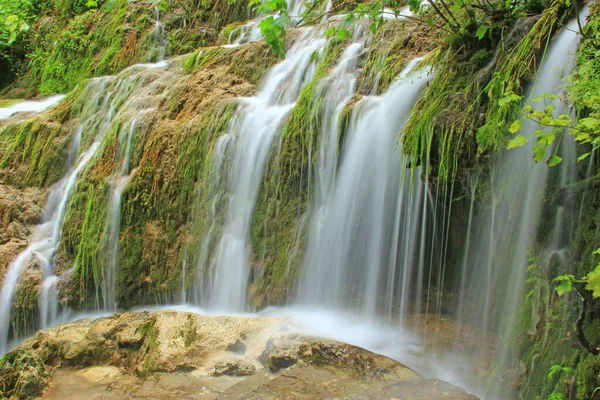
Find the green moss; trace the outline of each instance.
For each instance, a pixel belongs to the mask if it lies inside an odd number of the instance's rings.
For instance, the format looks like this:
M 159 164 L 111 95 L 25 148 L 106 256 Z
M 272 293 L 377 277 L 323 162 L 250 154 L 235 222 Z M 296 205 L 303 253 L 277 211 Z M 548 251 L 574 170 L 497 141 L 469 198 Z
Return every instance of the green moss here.
M 233 48 L 212 47 L 200 49 L 189 55 L 183 61 L 183 68 L 186 73 L 190 73 L 195 70 L 201 68 L 214 68 L 218 66 L 226 66 L 228 73 L 236 75 L 254 84 L 258 83 L 265 72 L 278 61 L 277 57 L 264 42 L 256 42 Z
M 155 38 L 155 5 L 151 2 L 133 2 L 125 0 L 106 1 L 98 8 L 89 8 L 84 4 L 76 5 L 72 2 L 57 1 L 39 9 L 40 16 L 27 34 L 29 63 L 24 63 L 19 79 L 12 87 L 13 92 L 30 96 L 69 91 L 89 77 L 114 74 L 135 63 L 157 61 L 159 53 L 158 41 L 164 39 L 166 56 L 188 53 L 199 47 L 213 44 L 217 41 L 218 33 L 225 25 L 250 18 L 246 1 L 200 2 L 193 7 L 184 9 L 181 4 L 173 3 L 166 12 L 161 12 L 160 18 L 165 28 L 164 38 Z
M 63 174 L 66 167 L 65 163 L 70 143 L 70 131 L 56 122 L 55 118 L 60 117 L 60 112 L 56 111 L 50 118 L 36 117 L 22 122 L 10 124 L 0 128 L 0 166 L 3 170 L 5 182 L 19 187 L 30 186 L 46 187 L 57 181 Z
M 499 101 L 508 92 L 522 93 L 523 84 L 531 77 L 539 52 L 543 52 L 558 24 L 565 17 L 566 5 L 563 0 L 555 0 L 525 35 L 514 44 L 504 39 L 489 44 L 497 49 L 468 46 L 464 42 L 458 47 L 451 41 L 442 46 L 435 54 L 437 59 L 428 59 L 435 67 L 435 75 L 426 92 L 414 107 L 410 118 L 403 131 L 404 151 L 409 154 L 415 164 L 423 166 L 428 175 L 446 177 L 455 175 L 459 167 L 464 170 L 470 168 L 477 157 L 497 148 L 506 140 L 509 125 L 517 116 L 519 105 L 514 102 L 507 106 L 500 106 Z M 491 72 L 484 68 L 494 50 L 497 54 L 490 66 Z
M 528 34 L 512 49 L 506 55 L 500 62 L 487 86 L 483 90 L 482 94 L 487 97 L 488 106 L 485 117 L 485 124 L 479 128 L 477 133 L 478 153 L 481 154 L 488 150 L 495 150 L 506 139 L 508 127 L 517 116 L 520 108 L 519 104 L 514 102 L 505 106 L 500 105 L 499 100 L 504 97 L 506 93 L 511 92 L 521 94 L 523 90 L 523 84 L 529 80 L 536 68 L 540 51 L 545 52 L 550 41 L 552 33 L 560 26 L 559 22 L 565 17 L 566 3 L 562 0 L 554 0 L 544 12 Z
M 295 106 L 290 115 L 281 138 L 280 151 L 272 151 L 255 209 L 251 230 L 251 238 L 257 286 L 253 300 L 256 307 L 282 302 L 287 296 L 297 274 L 302 257 L 302 250 L 306 235 L 307 212 L 309 205 L 309 195 L 312 184 L 309 180 L 309 171 L 318 160 L 317 151 L 323 121 L 324 101 L 319 83 L 335 63 L 344 48 L 346 42 L 332 41 L 328 46 L 319 59 L 313 80 L 304 87 Z
M 370 45 L 369 50 L 366 56 L 362 73 L 359 82 L 359 92 L 364 94 L 385 92 L 389 86 L 397 77 L 410 59 L 414 57 L 415 50 L 414 46 L 415 42 L 411 40 L 413 36 L 410 31 L 406 30 L 405 22 L 388 22 L 377 32 Z

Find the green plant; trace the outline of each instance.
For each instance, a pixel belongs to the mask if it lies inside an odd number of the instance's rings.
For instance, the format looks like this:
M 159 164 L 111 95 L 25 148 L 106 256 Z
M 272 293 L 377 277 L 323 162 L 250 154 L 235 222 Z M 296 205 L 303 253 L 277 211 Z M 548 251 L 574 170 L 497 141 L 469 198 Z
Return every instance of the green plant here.
M 591 150 L 579 156 L 578 161 L 584 160 L 595 150 L 600 146 L 600 119 L 595 117 L 582 118 L 575 121 L 567 110 L 555 116 L 556 101 L 565 101 L 559 96 L 549 93 L 544 93 L 524 106 L 522 112 L 523 118 L 532 121 L 537 124 L 538 128 L 530 133 L 536 139 L 533 148 L 533 156 L 536 162 L 542 161 L 546 156 L 548 147 L 554 146 L 554 150 L 546 160 L 547 166 L 556 166 L 562 162 L 562 158 L 557 155 L 559 145 L 565 128 L 570 135 L 574 135 L 577 142 L 581 144 L 591 144 Z M 516 148 L 524 146 L 530 140 L 523 134 L 518 134 L 506 144 L 508 149 Z M 521 100 L 521 96 L 509 92 L 500 100 L 501 106 Z M 518 119 L 512 122 L 508 129 L 511 135 L 521 131 L 523 127 L 522 120 Z M 543 107 L 535 107 L 541 103 Z
M 582 278 L 577 278 L 573 275 L 561 275 L 553 280 L 558 283 L 555 289 L 559 296 L 561 296 L 573 290 L 575 284 L 585 284 L 585 289 L 592 292 L 593 298 L 600 298 L 600 261 L 594 269 Z M 600 247 L 592 254 L 600 255 Z

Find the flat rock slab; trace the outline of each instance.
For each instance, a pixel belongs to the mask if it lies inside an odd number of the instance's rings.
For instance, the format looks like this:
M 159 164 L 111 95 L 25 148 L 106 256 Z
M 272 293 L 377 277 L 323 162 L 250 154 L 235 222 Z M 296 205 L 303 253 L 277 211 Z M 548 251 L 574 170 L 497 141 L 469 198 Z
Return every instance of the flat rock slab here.
M 169 311 L 118 314 L 94 320 L 86 319 L 42 331 L 6 355 L 0 369 L 0 383 L 9 397 L 18 398 L 71 399 L 326 399 L 477 400 L 477 398 L 446 382 L 423 378 L 411 369 L 391 359 L 348 344 L 306 336 L 296 333 L 290 320 L 282 318 L 203 316 L 194 313 Z

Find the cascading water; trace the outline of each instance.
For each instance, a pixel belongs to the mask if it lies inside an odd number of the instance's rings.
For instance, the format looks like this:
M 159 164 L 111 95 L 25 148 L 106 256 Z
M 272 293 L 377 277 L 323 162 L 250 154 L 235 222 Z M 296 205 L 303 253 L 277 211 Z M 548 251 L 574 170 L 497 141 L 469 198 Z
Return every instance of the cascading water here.
M 418 179 L 412 180 L 411 172 L 404 172 L 402 155 L 398 140 L 398 134 L 421 90 L 428 81 L 428 71 L 421 70 L 406 76 L 419 60 L 413 60 L 397 82 L 381 97 L 367 96 L 357 104 L 340 158 L 340 166 L 331 188 L 324 187 L 321 201 L 316 206 L 305 256 L 303 276 L 299 291 L 299 301 L 339 309 L 348 308 L 361 309 L 367 315 L 375 315 L 378 311 L 391 312 L 394 296 L 409 297 L 397 291 L 408 290 L 410 277 L 406 273 L 419 254 L 411 237 L 418 237 L 420 225 L 420 209 L 424 188 Z M 338 132 L 325 132 L 321 146 L 327 145 L 327 136 Z M 385 300 L 379 297 L 384 292 Z M 382 308 L 379 300 L 385 301 Z
M 398 141 L 400 132 L 420 92 L 429 80 L 429 71 L 416 69 L 418 59 L 412 61 L 384 95 L 364 97 L 353 106 L 343 144 L 339 149 L 342 111 L 355 94 L 360 58 L 366 42 L 359 29 L 327 76 L 319 82 L 316 91 L 324 103 L 317 151 L 314 176 L 309 178 L 316 188 L 309 213 L 302 217 L 311 220 L 297 294 L 297 303 L 338 311 L 357 311 L 362 322 L 387 319 L 386 338 L 394 337 L 387 329 L 430 306 L 426 296 L 435 291 L 442 293 L 453 192 L 421 180 L 421 169 L 410 169 Z M 315 77 L 315 54 L 321 53 L 327 42 L 320 28 L 301 29 L 285 60 L 270 69 L 255 97 L 242 98 L 226 132 L 211 147 L 212 174 L 209 228 L 201 241 L 197 269 L 196 302 L 217 311 L 239 312 L 246 309 L 249 282 L 251 245 L 249 238 L 255 205 L 269 157 L 276 151 L 276 140 L 303 87 Z M 103 240 L 107 255 L 95 306 L 108 312 L 117 310 L 117 281 L 123 197 L 136 169 L 131 167 L 136 147 L 136 137 L 151 121 L 151 115 L 175 79 L 163 70 L 168 62 L 132 66 L 117 76 L 91 80 L 88 86 L 90 107 L 99 106 L 91 115 L 82 115 L 80 127 L 74 137 L 67 175 L 53 186 L 44 215 L 27 249 L 11 264 L 0 293 L 0 355 L 8 348 L 12 301 L 21 274 L 35 258 L 45 272 L 40 295 L 40 327 L 47 327 L 59 318 L 58 282 L 75 269 L 76 265 L 59 275 L 55 269 L 55 257 L 61 240 L 63 220 L 78 179 L 96 155 L 104 151 L 103 138 L 110 131 L 117 136 L 114 171 L 108 180 L 107 210 Z M 511 360 L 509 339 L 521 301 L 529 248 L 536 232 L 549 172 L 547 166 L 531 161 L 531 145 L 502 153 L 494 160 L 489 180 L 490 202 L 486 205 L 477 204 L 475 196 L 484 174 L 471 177 L 465 249 L 460 260 L 455 285 L 460 296 L 454 310 L 460 325 L 477 324 L 485 337 L 490 328 L 499 326 L 498 371 L 508 368 Z M 555 70 L 567 72 L 574 59 L 564 56 L 566 49 L 575 49 L 576 34 L 566 29 L 551 46 L 532 93 L 558 91 L 562 82 Z M 548 254 L 560 254 L 568 243 L 563 212 L 557 212 Z M 562 187 L 572 178 L 575 151 L 567 140 L 561 147 L 563 162 L 557 184 Z M 257 20 L 242 27 L 240 35 L 225 48 L 260 39 Z M 190 274 L 186 246 L 184 251 L 180 301 L 186 303 L 186 274 Z M 508 397 L 496 383 L 487 394 L 490 399 Z M 302 2 L 291 3 L 291 16 L 300 15 Z M 155 37 L 164 35 L 157 10 Z M 95 133 L 93 143 L 83 152 L 80 147 L 90 135 Z M 440 314 L 442 295 L 436 298 L 435 313 Z M 524 132 L 536 129 L 525 124 Z M 217 205 L 226 203 L 223 214 Z M 437 241 L 439 230 L 444 240 Z M 406 357 L 390 352 L 393 357 Z
M 102 304 L 97 299 L 97 307 L 105 311 L 115 312 L 118 306 L 116 293 L 117 287 L 117 282 L 116 278 L 119 264 L 119 244 L 121 228 L 122 200 L 124 192 L 133 175 L 134 171 L 131 167 L 132 144 L 136 131 L 139 127 L 138 121 L 147 117 L 155 108 L 159 100 L 167 95 L 169 85 L 174 77 L 159 71 L 153 72 L 152 70 L 157 69 L 161 70 L 169 65 L 166 61 L 153 64 L 141 64 L 132 66 L 116 77 L 119 79 L 129 79 L 135 86 L 127 88 L 131 91 L 121 106 L 122 114 L 114 117 L 127 122 L 119 133 L 118 145 L 120 162 L 110 181 L 110 190 L 105 227 L 107 234 L 107 265 L 103 271 Z
M 501 376 L 508 369 L 513 367 L 513 333 L 518 320 L 518 310 L 522 303 L 526 272 L 530 256 L 529 251 L 535 239 L 551 169 L 542 162 L 536 164 L 532 157 L 535 138 L 529 137 L 529 143 L 517 150 L 502 151 L 492 163 L 489 184 L 490 197 L 487 211 L 481 211 L 476 224 L 469 227 L 464 258 L 469 261 L 463 264 L 461 276 L 468 277 L 468 283 L 461 282 L 462 289 L 458 317 L 461 323 L 480 326 L 484 335 L 490 329 L 496 329 L 499 336 L 498 350 L 495 359 L 497 374 L 488 388 L 485 399 L 511 398 L 510 389 L 501 383 Z M 579 42 L 577 22 L 573 20 L 558 36 L 551 45 L 545 57 L 534 84 L 527 97 L 528 101 L 544 93 L 554 93 L 563 98 L 564 84 L 563 78 L 568 75 L 575 62 L 574 52 Z M 558 169 L 559 185 L 563 186 L 574 176 L 576 157 L 572 138 L 565 135 L 561 144 L 562 166 Z M 555 221 L 550 247 L 546 252 L 555 253 L 568 244 L 564 230 L 564 215 L 560 207 L 554 211 Z M 537 124 L 525 120 L 522 131 L 528 133 L 538 129 Z M 555 101 L 556 113 L 561 113 L 566 107 L 564 100 Z M 584 10 L 579 18 L 584 18 L 588 11 Z M 469 218 L 474 214 L 471 207 Z
M 64 95 L 53 95 L 38 101 L 24 101 L 18 102 L 8 107 L 0 108 L 0 119 L 6 119 L 17 113 L 24 112 L 28 113 L 31 112 L 41 112 L 53 106 L 59 102 L 64 98 Z
M 221 167 L 222 157 L 228 158 L 226 178 L 221 181 L 227 185 L 228 207 L 227 216 L 214 261 L 199 267 L 200 304 L 221 310 L 240 311 L 245 310 L 249 272 L 249 231 L 255 203 L 265 167 L 271 150 L 272 144 L 280 130 L 283 122 L 293 107 L 303 86 L 310 82 L 315 70 L 312 54 L 321 51 L 326 42 L 321 31 L 310 29 L 303 29 L 301 35 L 287 53 L 286 59 L 272 68 L 264 78 L 262 87 L 255 97 L 239 99 L 240 108 L 230 123 L 230 129 L 217 144 L 217 168 Z M 208 260 L 207 255 L 202 255 L 200 260 Z M 204 242 L 209 243 L 211 239 L 205 238 Z
M 160 11 L 158 7 L 155 7 L 155 25 L 154 29 L 151 34 L 153 46 L 151 46 L 148 58 L 148 61 L 152 62 L 155 61 L 160 61 L 164 60 L 166 51 L 166 43 L 165 28 L 160 19 Z
M 108 267 L 105 274 L 103 291 L 104 295 L 104 310 L 116 311 L 117 306 L 115 293 L 116 283 L 116 274 L 118 266 L 118 256 L 121 218 L 121 203 L 124 190 L 131 178 L 130 163 L 131 143 L 136 127 L 137 120 L 134 118 L 131 122 L 127 133 L 124 153 L 123 158 L 115 177 L 111 183 L 111 194 L 109 202 L 107 222 L 109 234 L 108 241 Z
M 66 212 L 78 179 L 96 155 L 105 149 L 102 141 L 114 121 L 129 117 L 134 110 L 134 116 L 126 130 L 127 134 L 122 161 L 112 186 L 114 192 L 111 198 L 111 213 L 107 225 L 109 232 L 109 260 L 115 260 L 118 249 L 118 223 L 120 216 L 120 199 L 131 174 L 130 167 L 131 140 L 135 129 L 135 117 L 147 112 L 156 104 L 156 96 L 162 94 L 170 79 L 168 74 L 155 73 L 151 70 L 166 67 L 166 62 L 156 64 L 147 64 L 130 67 L 117 76 L 113 76 L 91 79 L 87 86 L 85 94 L 86 104 L 80 116 L 82 122 L 75 133 L 68 161 L 70 167 L 66 175 L 53 186 L 48 198 L 41 224 L 36 227 L 29 245 L 13 262 L 9 267 L 0 292 L 0 355 L 7 351 L 10 332 L 10 318 L 13 299 L 21 274 L 35 261 L 41 266 L 44 278 L 41 285 L 39 304 L 40 326 L 44 328 L 56 322 L 58 317 L 58 283 L 61 277 L 55 271 L 56 255 L 62 239 L 62 230 Z M 114 275 L 116 264 L 109 261 L 104 287 L 103 301 L 97 300 L 98 308 L 113 311 L 116 306 L 114 298 Z M 93 137 L 92 144 L 77 157 L 83 137 Z M 119 114 L 122 109 L 124 115 Z
M 34 259 L 41 264 L 45 278 L 42 284 L 42 314 L 40 318 L 43 327 L 53 322 L 52 317 L 56 317 L 57 311 L 57 304 L 47 304 L 51 300 L 56 300 L 57 278 L 54 273 L 54 258 L 61 240 L 62 226 L 67 205 L 78 176 L 98 150 L 101 137 L 98 137 L 86 152 L 81 155 L 75 167 L 71 167 L 66 176 L 55 184 L 49 196 L 43 217 L 44 222 L 36 227 L 29 245 L 9 267 L 0 292 L 0 354 L 4 354 L 8 349 L 8 342 L 10 326 L 10 319 L 13 298 L 22 272 Z M 72 152 L 77 152 L 80 140 L 77 132 Z

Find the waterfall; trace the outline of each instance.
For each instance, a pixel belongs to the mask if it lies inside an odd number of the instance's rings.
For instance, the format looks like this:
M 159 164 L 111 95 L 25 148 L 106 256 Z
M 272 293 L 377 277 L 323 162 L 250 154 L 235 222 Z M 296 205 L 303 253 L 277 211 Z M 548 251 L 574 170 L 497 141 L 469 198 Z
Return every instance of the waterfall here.
M 55 95 L 36 101 L 21 101 L 11 105 L 12 106 L 0 108 L 0 120 L 8 118 L 17 113 L 24 112 L 33 112 L 38 113 L 43 111 L 55 105 L 63 99 L 65 95 Z
M 90 80 L 83 95 L 85 103 L 79 117 L 80 123 L 73 136 L 73 140 L 68 158 L 68 170 L 65 176 L 52 186 L 44 211 L 41 224 L 37 225 L 27 248 L 11 263 L 5 276 L 0 294 L 0 354 L 4 354 L 8 349 L 8 341 L 10 334 L 10 319 L 14 296 L 22 273 L 36 261 L 40 266 L 44 277 L 41 286 L 39 302 L 40 326 L 44 328 L 57 322 L 59 309 L 58 298 L 58 283 L 61 278 L 55 271 L 56 257 L 62 238 L 63 225 L 69 204 L 79 178 L 97 155 L 105 150 L 103 140 L 113 123 L 123 118 L 131 118 L 124 146 L 124 152 L 118 170 L 113 178 L 107 225 L 109 231 L 108 266 L 104 272 L 103 299 L 103 310 L 115 311 L 114 292 L 119 229 L 121 196 L 131 176 L 130 159 L 132 140 L 136 125 L 136 118 L 155 107 L 157 101 L 156 96 L 164 93 L 170 79 L 169 75 L 156 73 L 152 71 L 167 66 L 167 62 L 157 64 L 145 64 L 129 67 L 118 75 L 98 78 Z M 81 147 L 83 137 L 93 139 L 89 147 L 82 152 Z
M 134 117 L 127 132 L 125 148 L 121 163 L 118 170 L 111 183 L 111 191 L 109 203 L 107 221 L 109 234 L 108 239 L 108 266 L 104 277 L 103 284 L 104 311 L 115 311 L 117 308 L 116 296 L 115 292 L 116 286 L 116 276 L 118 265 L 118 257 L 121 219 L 121 203 L 124 190 L 131 178 L 130 164 L 131 143 L 136 127 L 136 118 Z
M 153 30 L 151 34 L 152 44 L 149 52 L 148 61 L 151 62 L 156 61 L 160 61 L 164 60 L 165 56 L 166 48 L 166 41 L 165 28 L 160 19 L 160 12 L 159 8 L 155 5 L 155 25 Z
M 495 358 L 496 374 L 488 389 L 486 398 L 511 398 L 510 389 L 501 383 L 501 374 L 512 366 L 514 352 L 513 333 L 517 327 L 531 248 L 536 237 L 547 187 L 551 174 L 558 173 L 558 186 L 563 186 L 575 176 L 576 155 L 573 138 L 565 134 L 560 145 L 563 160 L 561 166 L 553 170 L 543 162 L 535 163 L 532 157 L 535 138 L 530 135 L 528 144 L 518 149 L 501 151 L 492 162 L 489 183 L 489 201 L 485 210 L 481 210 L 476 224 L 470 225 L 465 248 L 461 276 L 468 277 L 468 283 L 461 282 L 459 318 L 461 323 L 481 326 L 483 338 L 491 328 L 498 331 L 498 349 Z M 558 94 L 562 99 L 555 101 L 556 113 L 561 113 L 566 107 L 564 96 L 565 85 L 563 79 L 575 64 L 575 54 L 579 40 L 577 22 L 573 20 L 551 44 L 535 80 L 526 97 L 528 102 L 544 93 Z M 562 251 L 568 243 L 562 206 L 552 211 L 555 217 L 552 242 L 543 253 L 554 253 Z M 524 121 L 522 131 L 527 134 L 539 128 L 533 121 Z M 588 10 L 584 10 L 579 18 L 585 18 Z
M 43 327 L 48 325 L 56 315 L 57 305 L 46 303 L 51 300 L 57 300 L 56 288 L 57 278 L 54 273 L 54 258 L 60 244 L 62 227 L 66 208 L 78 176 L 98 150 L 100 138 L 97 138 L 87 151 L 81 155 L 75 167 L 70 169 L 66 176 L 54 185 L 48 198 L 48 202 L 45 209 L 42 223 L 36 227 L 29 245 L 10 265 L 6 274 L 0 294 L 0 354 L 4 354 L 8 349 L 8 343 L 10 324 L 10 317 L 13 299 L 21 273 L 29 266 L 33 258 L 41 264 L 44 274 L 42 301 L 43 306 L 41 312 L 50 314 L 42 314 L 40 318 Z M 78 145 L 78 139 L 73 142 Z
M 321 31 L 313 29 L 302 29 L 301 35 L 288 51 L 285 60 L 271 68 L 263 80 L 263 83 L 256 96 L 239 99 L 239 110 L 231 120 L 229 130 L 217 144 L 222 154 L 216 158 L 215 172 L 218 177 L 224 152 L 227 159 L 225 174 L 226 178 L 222 179 L 228 199 L 227 216 L 214 261 L 208 259 L 204 248 L 201 258 L 205 265 L 199 266 L 198 286 L 201 290 L 200 303 L 215 309 L 233 311 L 243 311 L 246 306 L 247 289 L 250 270 L 250 251 L 249 234 L 253 211 L 266 164 L 272 145 L 287 116 L 294 106 L 302 88 L 312 79 L 315 67 L 312 57 L 313 53 L 322 51 L 326 41 Z M 210 243 L 211 230 L 204 239 L 204 243 Z
M 408 273 L 418 254 L 417 241 L 410 239 L 418 236 L 421 215 L 420 208 L 424 194 L 424 188 L 417 176 L 403 167 L 406 163 L 398 141 L 398 135 L 429 75 L 428 71 L 420 70 L 409 74 L 419 60 L 415 58 L 397 80 L 383 96 L 367 96 L 356 105 L 345 144 L 340 155 L 339 169 L 330 187 L 323 185 L 313 214 L 299 293 L 299 302 L 341 309 L 349 308 L 361 310 L 367 315 L 373 315 L 379 311 L 389 312 L 394 307 L 390 304 L 399 289 L 407 300 L 410 280 Z M 322 154 L 327 151 L 328 135 L 337 135 L 335 123 L 332 131 L 324 132 L 321 147 Z
M 400 134 L 418 97 L 430 80 L 431 71 L 418 67 L 419 58 L 412 60 L 384 94 L 364 96 L 354 103 L 362 58 L 369 45 L 363 25 L 357 27 L 352 38 L 325 77 L 315 84 L 322 107 L 316 154 L 309 154 L 310 179 L 309 210 L 299 218 L 298 226 L 309 226 L 305 244 L 296 230 L 294 246 L 305 246 L 293 302 L 337 315 L 349 310 L 365 324 L 386 321 L 386 338 L 403 335 L 402 345 L 408 347 L 407 321 L 416 314 L 435 314 L 436 324 L 444 309 L 457 318 L 455 351 L 464 326 L 476 325 L 482 338 L 493 343 L 497 374 L 490 382 L 486 399 L 509 398 L 512 394 L 501 383 L 501 374 L 515 362 L 512 339 L 522 301 L 530 250 L 536 241 L 548 186 L 567 186 L 575 175 L 576 150 L 574 141 L 565 135 L 560 148 L 563 164 L 554 170 L 532 161 L 533 138 L 521 149 L 500 152 L 492 158 L 490 171 L 477 171 L 468 178 L 464 243 L 456 262 L 456 276 L 445 276 L 455 196 L 453 183 L 434 185 L 419 167 L 409 167 L 412 161 L 403 153 Z M 100 156 L 112 151 L 106 181 L 106 218 L 101 220 L 98 262 L 101 267 L 96 283 L 96 309 L 111 312 L 119 310 L 119 257 L 128 185 L 136 179 L 136 158 L 144 144 L 140 137 L 156 119 L 153 115 L 179 76 L 170 74 L 171 62 L 133 65 L 117 75 L 89 80 L 73 137 L 65 175 L 51 187 L 41 223 L 37 225 L 27 248 L 10 264 L 0 292 L 0 356 L 10 347 L 12 304 L 23 272 L 36 263 L 44 275 L 39 294 L 39 326 L 44 328 L 60 321 L 59 283 L 77 270 L 76 264 L 57 269 L 57 256 L 71 200 L 78 184 Z M 212 170 L 188 186 L 202 186 L 196 181 L 206 178 L 206 230 L 201 234 L 196 265 L 189 265 L 187 239 L 183 251 L 181 288 L 177 301 L 191 301 L 217 312 L 246 312 L 252 267 L 251 224 L 267 165 L 277 152 L 282 130 L 303 89 L 315 78 L 317 62 L 328 43 L 322 27 L 300 28 L 284 59 L 269 70 L 254 95 L 235 99 L 237 107 L 224 134 L 211 143 L 206 165 Z M 527 97 L 531 99 L 544 92 L 561 93 L 564 78 L 573 64 L 578 38 L 574 21 L 552 43 Z M 563 204 L 552 210 L 551 236 L 542 252 L 546 266 L 558 258 L 566 269 L 569 241 L 577 221 L 569 221 Z M 257 20 L 242 26 L 237 37 L 231 36 L 226 47 L 235 47 L 262 38 Z M 157 8 L 151 59 L 164 59 L 164 30 Z M 61 99 L 57 97 L 0 111 L 0 119 L 19 111 L 39 111 Z M 170 302 L 170 288 L 153 293 L 157 304 Z M 303 1 L 290 3 L 290 15 L 295 18 L 302 13 Z M 195 292 L 186 294 L 186 279 L 195 273 Z M 488 199 L 477 198 L 480 185 L 487 187 Z M 350 102 L 352 110 L 344 127 L 341 123 Z M 531 132 L 538 127 L 524 122 L 523 132 Z M 556 101 L 557 113 L 565 109 L 564 101 Z M 457 295 L 456 302 L 445 302 L 449 293 Z M 388 9 L 385 19 L 396 19 Z M 487 346 L 480 353 L 490 356 Z M 342 20 L 341 15 L 326 20 Z

